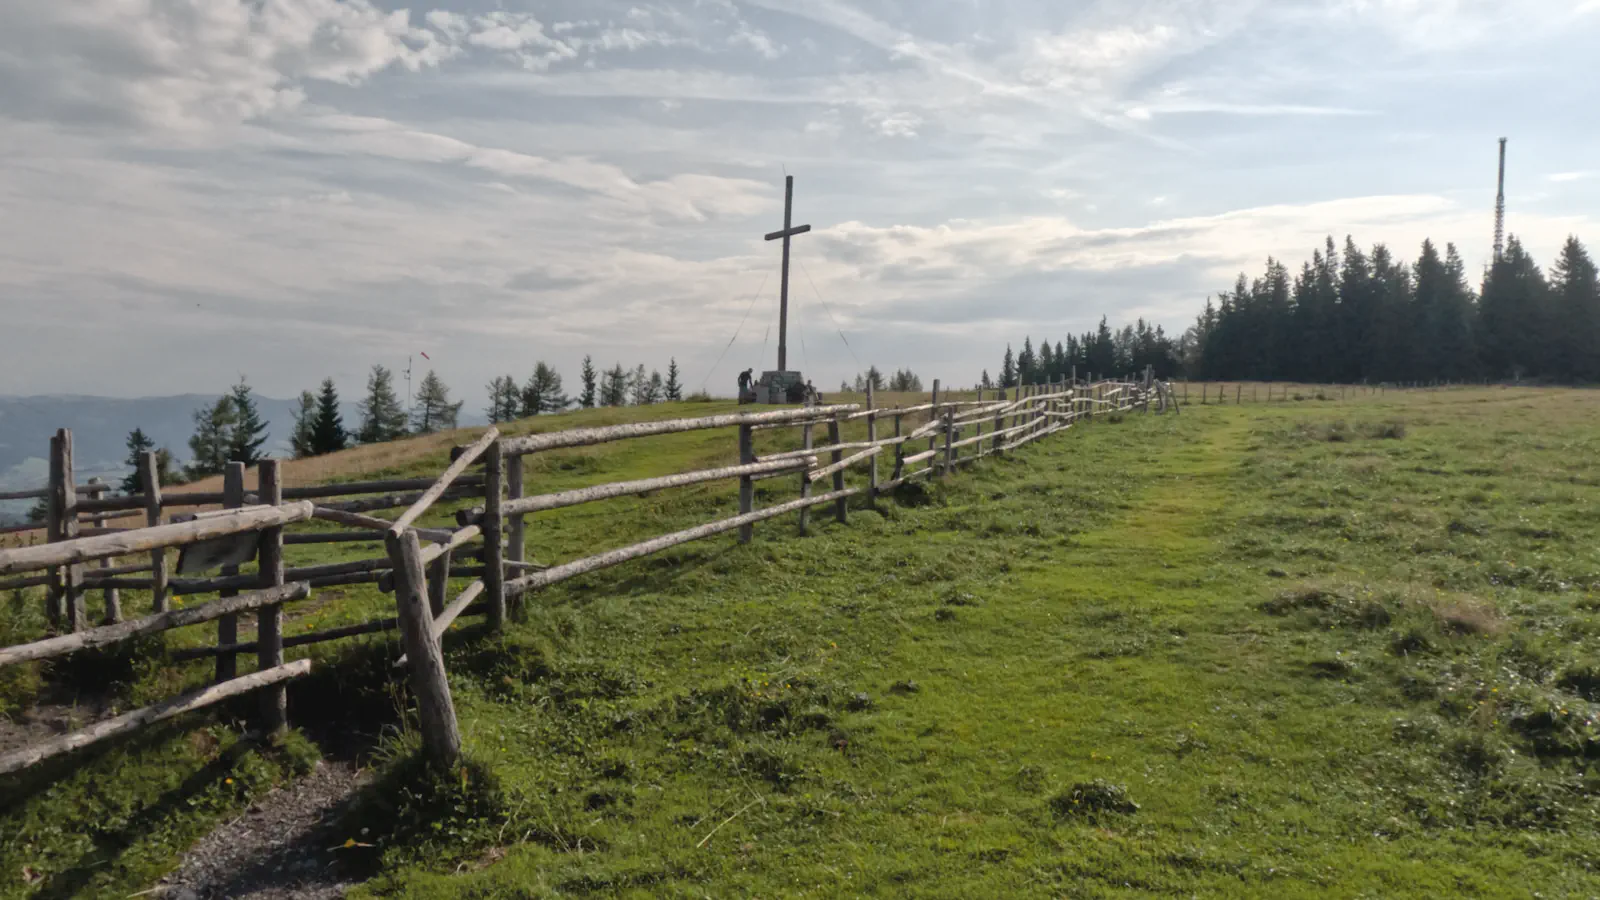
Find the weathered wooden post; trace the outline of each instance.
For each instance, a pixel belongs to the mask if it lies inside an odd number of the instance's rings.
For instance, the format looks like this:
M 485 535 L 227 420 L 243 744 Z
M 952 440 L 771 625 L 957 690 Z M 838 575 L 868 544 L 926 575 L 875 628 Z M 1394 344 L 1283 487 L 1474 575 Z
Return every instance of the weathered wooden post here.
M 1236 405 L 1240 405 L 1242 398 L 1242 383 L 1238 383 L 1240 384 L 1236 384 Z
M 257 670 L 262 671 L 282 665 L 284 661 L 282 628 L 283 614 L 282 603 L 260 607 L 257 613 Z M 258 543 L 259 584 L 263 588 L 279 587 L 285 583 L 285 565 L 283 553 L 283 525 L 261 530 Z M 261 697 L 262 729 L 270 735 L 287 725 L 287 693 L 285 684 L 280 682 L 263 689 Z M 279 460 L 267 459 L 258 463 L 258 503 L 265 505 L 277 506 L 282 504 L 282 486 Z
M 843 460 L 844 454 L 842 450 L 837 448 L 841 441 L 841 428 L 839 414 L 836 413 L 829 422 L 829 439 L 835 447 L 830 458 L 830 463 L 838 463 Z M 842 524 L 847 522 L 847 497 L 840 497 L 834 501 L 836 521 Z M 845 474 L 842 468 L 833 473 L 832 478 L 833 490 L 836 492 L 845 490 Z
M 943 455 L 943 473 L 947 475 L 953 471 L 954 465 L 954 451 L 953 447 L 954 437 L 954 410 L 947 410 L 944 414 L 944 423 L 943 434 L 944 438 Z
M 809 507 L 802 507 L 797 514 L 799 535 L 804 536 L 808 534 L 809 514 Z M 810 450 L 813 446 L 813 425 L 809 421 L 802 426 L 802 449 Z M 802 470 L 799 476 L 800 480 L 800 494 L 801 498 L 809 497 L 811 492 L 811 484 L 806 471 Z
M 890 480 L 897 482 L 903 476 L 904 460 L 904 448 L 905 442 L 901 441 L 895 444 L 895 464 L 892 471 Z M 894 426 L 894 437 L 899 438 L 902 434 L 902 415 L 897 413 L 893 416 Z
M 484 546 L 485 572 L 483 578 L 488 609 L 487 621 L 491 630 L 500 631 L 504 627 L 506 608 L 504 585 L 504 543 L 502 510 L 504 490 L 503 442 L 495 439 L 486 449 L 483 456 L 485 464 L 485 511 L 480 524 Z M 414 545 L 417 540 L 413 529 L 411 539 Z
M 426 584 L 418 536 L 414 529 L 405 529 L 402 533 L 386 532 L 386 547 L 394 568 L 396 604 L 408 661 L 411 688 L 416 698 L 425 755 L 440 769 L 451 765 L 459 758 L 461 741 L 441 651 L 432 634 L 433 620 L 425 598 Z
M 215 679 L 219 684 L 237 676 L 237 652 L 222 649 L 239 643 L 238 630 L 238 615 L 234 613 L 220 617 L 217 621 L 217 638 L 219 649 L 215 666 Z M 245 466 L 243 462 L 229 462 L 224 470 L 223 499 L 224 508 L 237 508 L 243 506 Z M 239 566 L 229 565 L 220 568 L 220 575 L 225 577 L 239 574 Z M 219 598 L 238 596 L 238 589 L 226 588 L 219 591 Z
M 146 451 L 141 454 L 139 462 L 140 479 L 144 497 L 147 526 L 152 527 L 160 524 L 162 509 L 162 499 L 159 475 L 159 460 L 157 451 Z M 152 573 L 152 611 L 157 613 L 168 611 L 168 576 L 166 564 L 166 549 L 150 550 L 150 558 Z
M 507 517 L 505 560 L 520 564 L 525 561 L 525 514 L 519 513 Z M 504 458 L 507 498 L 512 501 L 520 499 L 524 496 L 523 458 L 519 453 Z M 512 604 L 521 604 L 521 594 L 512 600 Z
M 1003 438 L 1000 433 L 1004 430 L 1004 417 L 1003 412 L 996 412 L 993 429 L 994 435 L 992 453 L 1003 456 Z M 1002 402 L 1006 401 L 1008 396 L 1007 391 L 1003 388 L 998 390 L 998 400 Z
M 120 592 L 116 587 L 103 587 L 104 613 L 103 624 L 115 624 L 121 621 Z M 91 477 L 88 483 L 90 487 L 88 493 L 91 499 L 100 499 L 106 492 L 106 487 L 99 477 Z M 103 512 L 96 511 L 93 516 L 93 525 L 97 530 L 105 527 L 106 518 Z M 109 568 L 112 564 L 112 558 L 102 558 L 99 563 L 99 568 Z
M 755 462 L 755 454 L 753 446 L 753 426 L 746 424 L 738 426 L 738 451 L 741 465 L 749 465 Z M 739 486 L 739 511 L 741 515 L 753 512 L 754 496 L 754 484 L 751 474 L 740 475 Z M 754 523 L 747 523 L 739 527 L 739 543 L 748 544 L 753 539 Z
M 940 415 L 939 403 L 940 387 L 940 380 L 936 378 L 932 384 L 932 406 L 929 412 L 929 422 L 935 421 Z M 936 430 L 929 435 L 928 450 L 935 451 L 938 446 L 939 435 Z M 936 468 L 936 459 L 930 455 L 928 464 L 929 468 Z
M 1207 405 L 1207 397 L 1208 383 L 1202 382 L 1202 392 L 1201 405 Z
M 73 460 L 73 439 L 70 429 L 59 429 L 51 441 L 49 518 L 47 540 L 53 542 L 70 540 L 78 536 L 76 487 Z M 85 624 L 82 595 L 83 564 L 72 564 L 53 571 L 47 613 L 54 627 L 64 626 L 70 632 L 80 631 Z
M 866 405 L 868 413 L 866 418 L 868 442 L 874 444 L 877 440 L 877 429 L 875 407 L 875 396 L 874 387 L 869 379 L 866 388 Z M 878 456 L 874 455 L 869 460 L 869 490 L 867 495 L 869 505 L 875 505 L 879 480 Z

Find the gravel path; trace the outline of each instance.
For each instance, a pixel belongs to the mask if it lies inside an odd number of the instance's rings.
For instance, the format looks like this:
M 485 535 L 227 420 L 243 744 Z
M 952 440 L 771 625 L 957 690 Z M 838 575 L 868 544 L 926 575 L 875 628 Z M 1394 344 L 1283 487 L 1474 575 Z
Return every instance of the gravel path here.
M 179 865 L 150 895 L 175 900 L 210 900 L 215 897 L 246 900 L 324 900 L 341 897 L 355 882 L 341 872 L 331 851 L 343 839 L 327 830 L 368 776 L 349 761 L 325 760 L 310 774 L 263 797 L 242 816 L 216 829 L 191 847 Z

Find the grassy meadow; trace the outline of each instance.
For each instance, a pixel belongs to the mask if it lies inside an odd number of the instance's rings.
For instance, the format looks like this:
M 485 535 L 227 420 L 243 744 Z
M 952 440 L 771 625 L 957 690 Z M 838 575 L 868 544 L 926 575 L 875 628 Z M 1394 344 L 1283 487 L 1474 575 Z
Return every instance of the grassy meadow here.
M 445 643 L 469 763 L 445 775 L 423 773 L 390 664 L 399 651 L 392 635 L 316 647 L 317 672 L 291 688 L 291 735 L 264 745 L 241 736 L 250 703 L 187 719 L 0 782 L 0 896 L 125 896 L 150 887 L 191 841 L 325 754 L 357 751 L 377 772 L 327 853 L 371 878 L 356 893 L 372 897 L 988 896 L 1547 897 L 1600 896 L 1600 391 L 1480 388 L 1362 394 L 1291 390 L 1288 400 L 1249 403 L 1189 407 L 1179 415 L 1110 416 L 877 503 L 853 502 L 847 525 L 817 507 L 803 539 L 790 518 L 763 523 L 748 547 L 726 535 L 531 594 L 503 636 L 462 625 Z M 209 663 L 163 664 L 161 649 L 208 643 L 201 626 L 118 653 L 0 670 L 0 714 L 15 716 L 31 702 L 140 705 L 205 681 Z M 527 557 L 555 563 L 732 513 L 733 486 L 709 485 L 531 515 Z M 731 431 L 676 435 L 528 458 L 529 492 L 679 471 L 735 456 Z M 289 612 L 288 633 L 364 620 L 393 609 L 391 598 L 364 587 L 325 589 Z M 442 469 L 450 439 L 436 439 L 372 463 L 319 461 L 324 476 L 421 475 Z M 37 593 L 0 605 L 0 643 L 38 633 Z M 377 545 L 291 546 L 290 565 L 381 554 Z M 601 411 L 516 423 L 513 432 L 622 420 L 634 411 Z M 797 477 L 758 482 L 758 506 L 794 496 Z M 726 411 L 726 403 L 648 409 L 650 417 Z M 796 442 L 767 432 L 763 450 Z M 124 591 L 127 611 L 148 601 Z

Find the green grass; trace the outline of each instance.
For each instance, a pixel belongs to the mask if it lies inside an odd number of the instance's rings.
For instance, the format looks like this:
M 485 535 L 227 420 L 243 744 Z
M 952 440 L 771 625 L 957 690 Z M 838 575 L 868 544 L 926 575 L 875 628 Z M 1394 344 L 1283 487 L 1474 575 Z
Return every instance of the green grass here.
M 503 637 L 463 627 L 447 641 L 447 659 L 470 764 L 445 775 L 421 771 L 384 664 L 397 650 L 383 639 L 321 650 L 317 680 L 293 694 L 290 719 L 317 723 L 360 708 L 352 727 L 382 738 L 379 780 L 349 821 L 350 859 L 375 874 L 360 893 L 380 897 L 673 896 L 1589 896 L 1600 892 L 1600 774 L 1600 397 L 1589 391 L 1490 389 L 1189 409 L 1179 416 L 1106 419 L 852 514 L 844 526 L 819 507 L 805 539 L 788 519 L 763 524 L 749 547 L 721 537 L 533 594 Z M 262 751 L 240 742 L 226 713 L 100 750 L 0 791 L 0 873 L 39 872 L 34 890 L 120 897 L 148 886 L 190 838 L 305 762 L 304 741 Z M 705 486 L 530 516 L 529 557 L 556 562 L 728 513 L 730 487 Z M 718 431 L 530 457 L 529 489 L 552 490 L 728 460 L 732 438 Z M 204 679 L 205 667 L 97 660 L 100 669 L 25 671 L 0 691 L 13 704 L 38 682 L 113 680 L 130 703 Z M 322 591 L 292 627 L 360 620 L 386 608 L 383 594 Z M 295 563 L 377 553 L 293 547 Z M 762 483 L 768 503 L 794 494 L 787 479 Z M 443 459 L 419 459 L 403 473 L 435 471 Z M 28 893 L 28 885 L 0 880 L 0 892 Z

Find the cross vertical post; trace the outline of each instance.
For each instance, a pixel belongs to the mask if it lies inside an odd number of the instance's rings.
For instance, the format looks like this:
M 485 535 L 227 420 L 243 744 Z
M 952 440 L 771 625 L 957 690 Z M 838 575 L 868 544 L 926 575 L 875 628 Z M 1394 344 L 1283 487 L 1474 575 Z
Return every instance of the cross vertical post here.
M 778 351 L 778 371 L 787 372 L 787 343 L 786 339 L 790 251 L 791 237 L 810 231 L 810 225 L 792 226 L 792 202 L 794 182 L 794 176 L 786 176 L 785 189 L 784 226 L 782 230 L 764 235 L 767 241 L 782 239 L 782 262 L 780 288 L 780 327 Z

